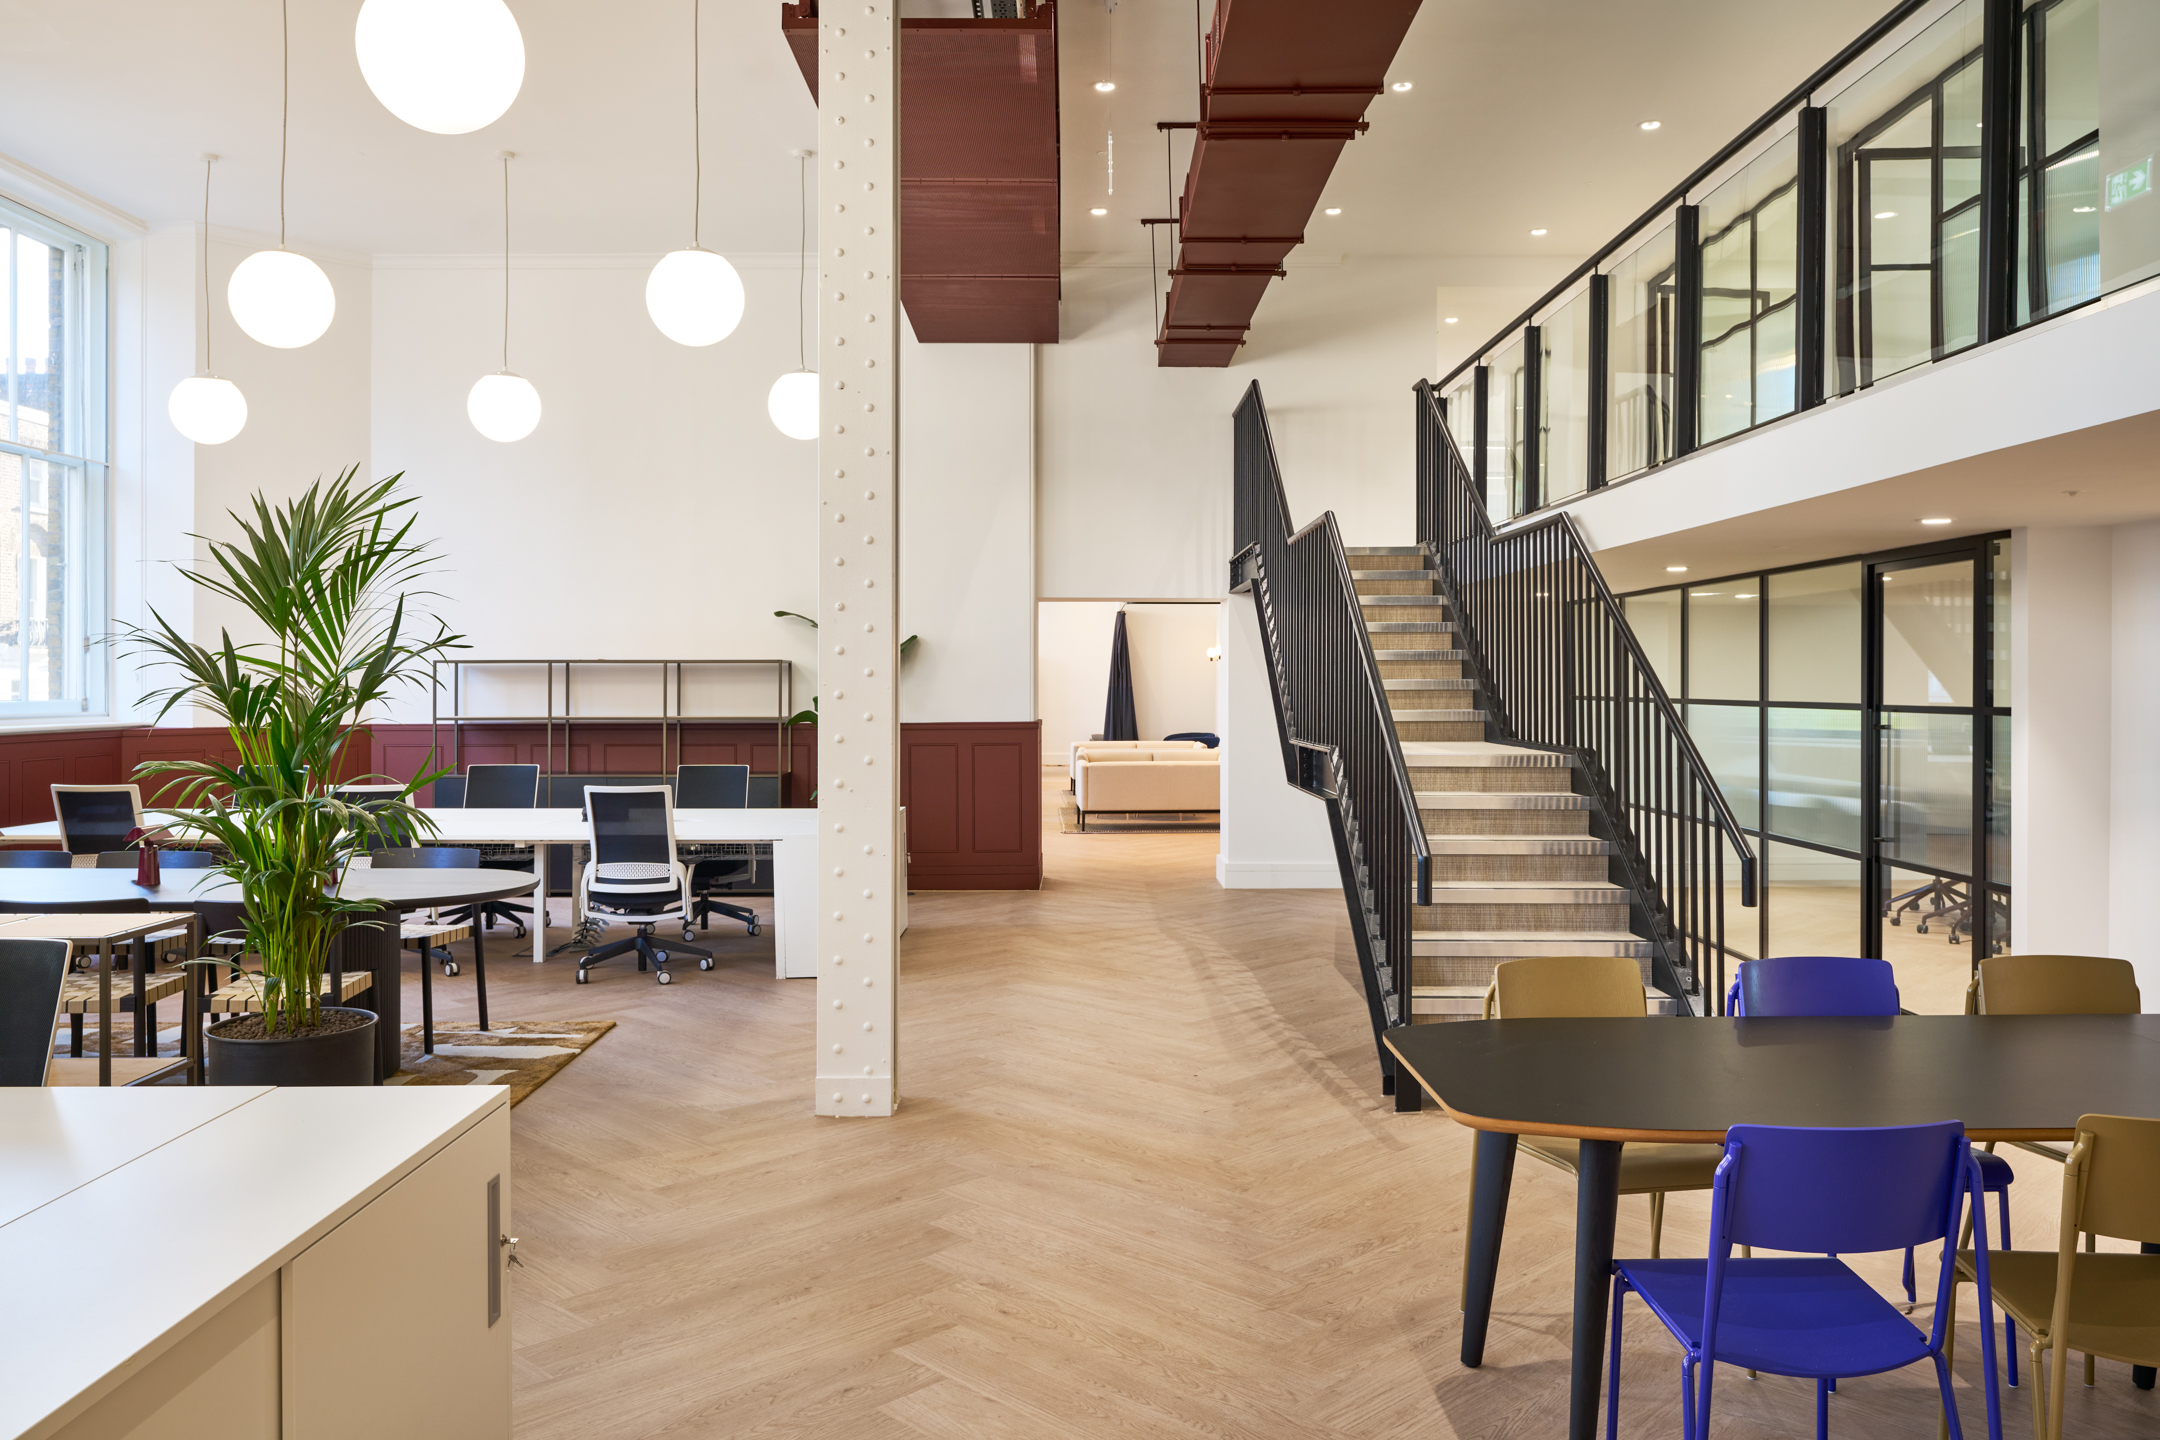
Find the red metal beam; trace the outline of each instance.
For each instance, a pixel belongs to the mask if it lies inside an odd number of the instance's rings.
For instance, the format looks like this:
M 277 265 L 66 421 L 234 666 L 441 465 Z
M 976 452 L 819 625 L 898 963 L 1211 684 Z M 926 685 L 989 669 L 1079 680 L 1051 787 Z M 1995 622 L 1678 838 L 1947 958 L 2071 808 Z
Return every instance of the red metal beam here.
M 994 342 L 1054 343 L 1058 337 L 1060 214 L 1055 6 L 1040 2 L 1029 18 L 1017 20 L 903 19 L 901 86 L 901 292 L 916 338 L 927 343 Z M 782 5 L 782 29 L 815 99 L 817 0 Z
M 1366 128 L 1364 109 L 1380 91 L 1420 0 L 1218 0 L 1208 40 L 1201 112 L 1181 207 L 1180 246 L 1157 349 L 1160 366 L 1227 367 L 1243 339 L 1267 286 L 1291 249 L 1299 243 L 1344 145 Z

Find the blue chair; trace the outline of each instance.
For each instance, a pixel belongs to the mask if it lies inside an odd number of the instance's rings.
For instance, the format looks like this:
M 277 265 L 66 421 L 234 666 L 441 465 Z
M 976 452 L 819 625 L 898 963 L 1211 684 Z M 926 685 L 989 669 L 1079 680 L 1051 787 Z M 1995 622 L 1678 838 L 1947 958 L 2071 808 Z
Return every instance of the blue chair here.
M 1683 1425 L 1689 1440 L 1707 1440 L 1716 1363 L 1815 1380 L 1817 1440 L 1827 1437 L 1828 1397 L 1836 1378 L 1875 1374 L 1932 1359 L 1950 1437 L 1963 1440 L 1949 1369 L 1946 1326 L 1951 1312 L 1958 1226 L 1969 1197 L 1975 1226 L 1975 1280 L 1979 1289 L 1988 1440 L 2000 1440 L 2000 1414 L 1980 1177 L 1960 1122 L 1870 1130 L 1732 1126 L 1713 1186 L 1709 1258 L 1615 1261 L 1606 1440 L 1617 1440 L 1624 1297 L 1635 1292 L 1682 1345 Z M 1932 1329 L 1924 1334 L 1835 1255 L 1910 1247 L 1946 1241 Z M 1736 1259 L 1729 1254 L 1735 1243 L 1804 1253 L 1798 1258 Z
M 1901 1012 L 1893 968 L 1884 960 L 1853 957 L 1775 957 L 1742 962 L 1727 994 L 1727 1013 L 1734 1016 L 1895 1016 Z M 2007 1192 L 2016 1177 L 2006 1159 L 1983 1150 L 1974 1154 L 1985 1192 L 1998 1196 L 2001 1248 L 2011 1248 Z M 2013 1388 L 2019 1384 L 2014 1323 L 2006 1317 L 2007 1381 Z M 1903 1281 L 1908 1303 L 1917 1303 L 1913 1252 L 1907 1249 Z

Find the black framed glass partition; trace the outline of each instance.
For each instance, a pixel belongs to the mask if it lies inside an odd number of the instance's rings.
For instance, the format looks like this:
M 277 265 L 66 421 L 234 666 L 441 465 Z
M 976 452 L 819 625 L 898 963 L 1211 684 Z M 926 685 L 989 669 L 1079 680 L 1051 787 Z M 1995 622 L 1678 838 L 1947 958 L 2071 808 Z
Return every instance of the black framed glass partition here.
M 1912 0 L 1879 21 L 1438 383 L 1456 438 L 1481 474 L 1493 518 L 1507 518 L 1649 470 L 1691 452 L 2059 315 L 2160 273 L 2160 194 L 2154 194 L 2153 156 L 2160 151 L 2160 0 L 1963 0 L 1949 7 Z
M 1730 936 L 1734 959 L 1770 954 L 1862 954 L 1891 960 L 1908 1009 L 1955 1014 L 1978 956 L 2008 949 L 2010 920 L 2009 763 L 2008 652 L 2008 539 L 1989 537 L 1646 591 L 1624 598 L 1629 623 L 1684 714 L 1690 733 L 1762 859 L 1762 899 L 1754 932 Z

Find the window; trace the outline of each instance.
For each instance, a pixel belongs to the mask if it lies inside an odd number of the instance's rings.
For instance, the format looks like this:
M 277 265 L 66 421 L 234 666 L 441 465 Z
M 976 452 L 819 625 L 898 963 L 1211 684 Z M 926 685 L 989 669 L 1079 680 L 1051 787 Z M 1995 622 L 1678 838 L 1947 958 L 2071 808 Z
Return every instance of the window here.
M 1673 227 L 1667 224 L 1610 269 L 1608 351 L 1611 369 L 1607 400 L 1607 475 L 1615 480 L 1670 459 L 1677 300 Z
M 107 662 L 105 555 L 106 423 L 105 344 L 106 246 L 25 209 L 0 200 L 0 245 L 4 245 L 5 390 L 0 395 L 0 718 L 103 713 Z
M 1711 194 L 1702 204 L 1702 264 L 1699 438 L 1705 444 L 1790 413 L 1795 407 L 1795 377 L 1798 184 L 1797 142 L 1790 135 Z

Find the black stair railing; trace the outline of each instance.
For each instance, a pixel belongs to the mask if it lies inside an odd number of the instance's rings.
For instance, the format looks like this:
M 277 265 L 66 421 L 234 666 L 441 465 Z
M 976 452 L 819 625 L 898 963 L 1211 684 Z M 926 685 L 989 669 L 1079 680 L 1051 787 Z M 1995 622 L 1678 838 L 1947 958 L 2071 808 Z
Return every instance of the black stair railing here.
M 1653 980 L 1701 1015 L 1723 1013 L 1727 955 L 1725 909 L 1729 874 L 1745 907 L 1756 904 L 1756 856 L 1567 512 L 1554 512 L 1496 535 L 1477 485 L 1450 432 L 1432 386 L 1418 383 L 1418 538 L 1438 563 L 1441 582 L 1496 733 L 1507 742 L 1573 755 L 1609 828 L 1656 956 Z
M 1416 1081 L 1397 1077 L 1393 1056 L 1380 1041 L 1387 1030 L 1410 1022 L 1413 905 L 1431 901 L 1430 853 L 1335 517 L 1329 512 L 1293 533 L 1259 385 L 1253 383 L 1235 412 L 1234 543 L 1229 588 L 1254 595 L 1288 783 L 1326 802 L 1380 1061 L 1384 1093 L 1394 1094 L 1399 1111 L 1419 1108 Z

